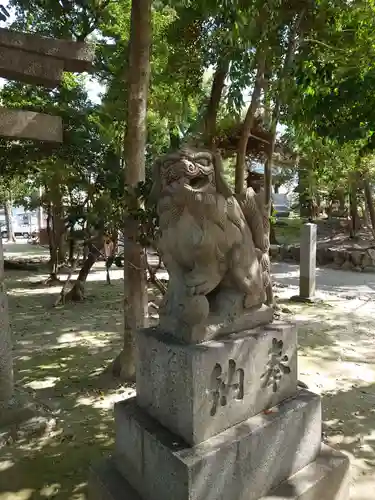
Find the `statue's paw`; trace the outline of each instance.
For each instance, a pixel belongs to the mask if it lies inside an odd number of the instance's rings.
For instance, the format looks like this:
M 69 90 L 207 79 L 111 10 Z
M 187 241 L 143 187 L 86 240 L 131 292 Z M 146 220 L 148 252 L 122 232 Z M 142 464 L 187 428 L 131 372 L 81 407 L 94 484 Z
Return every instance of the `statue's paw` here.
M 209 311 L 209 304 L 207 299 L 203 296 L 195 296 L 189 298 L 185 300 L 183 313 L 182 318 L 183 321 L 190 325 L 195 325 L 200 323 L 204 321 L 208 317 Z
M 187 283 L 188 295 L 192 296 L 195 295 L 207 295 L 212 289 L 212 288 L 211 284 L 207 281 L 200 281 L 202 282 L 191 283 Z
M 235 271 L 237 272 L 233 272 L 233 274 L 234 280 L 238 288 L 243 292 L 247 294 L 251 294 L 253 290 L 253 284 L 252 280 L 245 276 L 241 275 L 239 271 Z
M 249 309 L 255 306 L 259 302 L 258 298 L 254 297 L 255 296 L 250 294 L 245 296 L 244 304 L 244 308 L 247 309 Z
M 220 282 L 220 277 L 218 276 L 214 280 L 211 275 L 208 280 L 204 275 L 192 275 L 186 277 L 186 284 L 188 291 L 188 295 L 192 296 L 195 295 L 206 295 L 212 291 Z
M 245 296 L 244 303 L 244 307 L 245 309 L 249 309 L 264 303 L 266 297 L 264 292 L 263 290 L 259 292 L 261 293 L 250 293 Z

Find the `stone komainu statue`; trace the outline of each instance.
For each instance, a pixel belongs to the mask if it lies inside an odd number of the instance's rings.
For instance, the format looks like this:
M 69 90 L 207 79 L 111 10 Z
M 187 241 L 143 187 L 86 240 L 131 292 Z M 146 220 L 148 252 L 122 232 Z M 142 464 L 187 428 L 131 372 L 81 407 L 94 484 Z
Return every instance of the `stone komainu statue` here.
M 189 343 L 200 342 L 219 335 L 238 331 L 271 321 L 273 313 L 272 307 L 265 306 L 266 297 L 265 288 L 270 285 L 269 244 L 269 219 L 263 203 L 263 193 L 255 193 L 251 187 L 238 199 L 234 196 L 224 178 L 220 154 L 187 148 L 167 155 L 156 161 L 154 168 L 154 182 L 150 198 L 156 204 L 159 216 L 160 232 L 157 245 L 169 274 L 169 285 L 159 310 L 159 329 Z

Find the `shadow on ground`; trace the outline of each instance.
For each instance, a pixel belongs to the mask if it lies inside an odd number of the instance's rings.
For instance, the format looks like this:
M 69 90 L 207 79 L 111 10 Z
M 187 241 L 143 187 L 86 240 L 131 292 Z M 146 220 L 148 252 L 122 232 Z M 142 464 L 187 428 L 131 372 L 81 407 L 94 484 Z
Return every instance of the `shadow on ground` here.
M 45 288 L 27 283 L 26 279 L 39 280 L 40 276 L 22 272 L 9 272 L 7 280 L 14 344 L 15 373 L 17 382 L 43 405 L 54 423 L 44 434 L 9 441 L 0 451 L 0 500 L 21 500 L 53 498 L 59 500 L 84 500 L 89 464 L 111 453 L 114 439 L 113 403 L 134 393 L 134 388 L 120 384 L 108 377 L 98 375 L 119 352 L 122 342 L 122 280 L 114 280 L 111 286 L 102 281 L 87 282 L 87 301 L 53 309 L 60 288 Z M 289 312 L 283 316 L 297 322 L 299 330 L 300 378 L 307 383 L 310 389 L 322 394 L 325 438 L 328 444 L 344 451 L 350 455 L 354 466 L 353 478 L 359 484 L 365 484 L 375 472 L 375 345 L 374 341 L 375 321 L 375 310 L 343 312 L 342 301 L 335 302 L 334 297 L 329 303 L 313 306 L 287 305 Z M 372 498 L 361 495 L 352 499 L 365 500 Z
M 327 444 L 349 455 L 351 462 L 352 486 L 351 500 L 372 500 L 375 483 L 375 344 L 374 340 L 375 324 L 375 309 L 372 298 L 365 301 L 358 299 L 350 301 L 331 295 L 326 302 L 309 305 L 293 304 L 285 300 L 289 318 L 296 322 L 298 327 L 299 357 L 299 378 L 309 385 L 309 389 L 322 395 L 322 406 L 324 427 L 324 439 Z
M 18 385 L 40 404 L 51 420 L 51 425 L 43 434 L 11 437 L 0 451 L 0 500 L 17 500 L 52 498 L 62 500 L 84 498 L 89 465 L 109 453 L 113 444 L 113 405 L 115 401 L 123 399 L 134 393 L 134 387 L 122 385 L 107 375 L 101 375 L 104 369 L 120 351 L 122 344 L 122 301 L 123 281 L 117 280 L 110 286 L 103 282 L 87 282 L 87 301 L 53 309 L 52 304 L 56 301 L 60 288 L 44 288 L 25 281 L 29 278 L 37 282 L 40 276 L 22 272 L 8 272 L 7 283 L 11 323 L 14 340 L 15 377 Z

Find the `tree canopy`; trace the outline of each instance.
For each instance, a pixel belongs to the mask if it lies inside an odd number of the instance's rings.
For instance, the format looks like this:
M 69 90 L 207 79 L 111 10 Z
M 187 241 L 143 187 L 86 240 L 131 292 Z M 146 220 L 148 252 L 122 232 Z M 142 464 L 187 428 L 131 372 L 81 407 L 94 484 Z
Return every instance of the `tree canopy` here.
M 374 131 L 373 85 L 375 72 L 374 63 L 373 3 L 362 0 L 321 0 L 317 2 L 235 1 L 184 1 L 153 0 L 152 5 L 152 32 L 151 75 L 147 114 L 147 170 L 155 158 L 183 141 L 216 144 L 226 157 L 233 159 L 245 142 L 245 157 L 235 165 L 243 171 L 253 160 L 270 162 L 276 153 L 284 159 L 271 169 L 275 173 L 284 163 L 297 174 L 300 169 L 310 170 L 314 187 L 323 186 L 333 193 L 338 183 L 347 184 L 349 174 L 360 167 L 356 157 L 372 154 Z M 31 0 L 10 0 L 9 5 L 15 12 L 14 29 L 77 40 L 95 40 L 96 58 L 92 76 L 105 87 L 100 105 L 90 103 L 85 86 L 86 76 L 65 75 L 62 85 L 53 91 L 16 83 L 9 83 L 0 91 L 3 105 L 58 114 L 64 121 L 64 143 L 59 147 L 28 142 L 0 142 L 2 176 L 27 176 L 34 172 L 35 184 L 42 184 L 58 174 L 61 182 L 72 192 L 84 191 L 103 208 L 104 199 L 108 206 L 121 206 L 125 160 L 124 141 L 127 131 L 127 90 L 131 0 L 83 0 L 79 1 Z M 284 137 L 275 136 L 278 122 L 284 126 Z M 233 169 L 234 161 L 228 161 L 228 167 Z M 114 211 L 121 221 L 119 208 Z

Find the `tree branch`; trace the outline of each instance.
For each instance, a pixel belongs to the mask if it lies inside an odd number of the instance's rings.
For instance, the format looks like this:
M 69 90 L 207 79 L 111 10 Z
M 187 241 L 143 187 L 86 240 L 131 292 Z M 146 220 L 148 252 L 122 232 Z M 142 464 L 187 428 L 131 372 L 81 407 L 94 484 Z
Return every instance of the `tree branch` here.
M 246 151 L 249 137 L 251 133 L 251 129 L 253 126 L 256 112 L 259 106 L 261 91 L 263 84 L 265 65 L 265 51 L 260 47 L 256 56 L 257 64 L 257 71 L 250 105 L 249 106 L 242 126 L 241 135 L 238 143 L 235 170 L 235 190 L 236 194 L 242 194 L 244 187 Z
M 213 146 L 215 140 L 217 116 L 221 98 L 225 82 L 229 68 L 229 59 L 225 58 L 222 58 L 218 61 L 212 84 L 209 102 L 207 106 L 204 121 L 204 129 L 205 141 L 209 148 Z
M 334 47 L 324 42 L 317 40 L 309 38 L 304 38 L 301 43 L 305 43 L 305 42 L 309 43 L 313 43 L 317 44 L 334 51 L 338 51 L 341 52 L 346 53 L 348 52 L 344 49 L 341 49 L 337 47 Z

